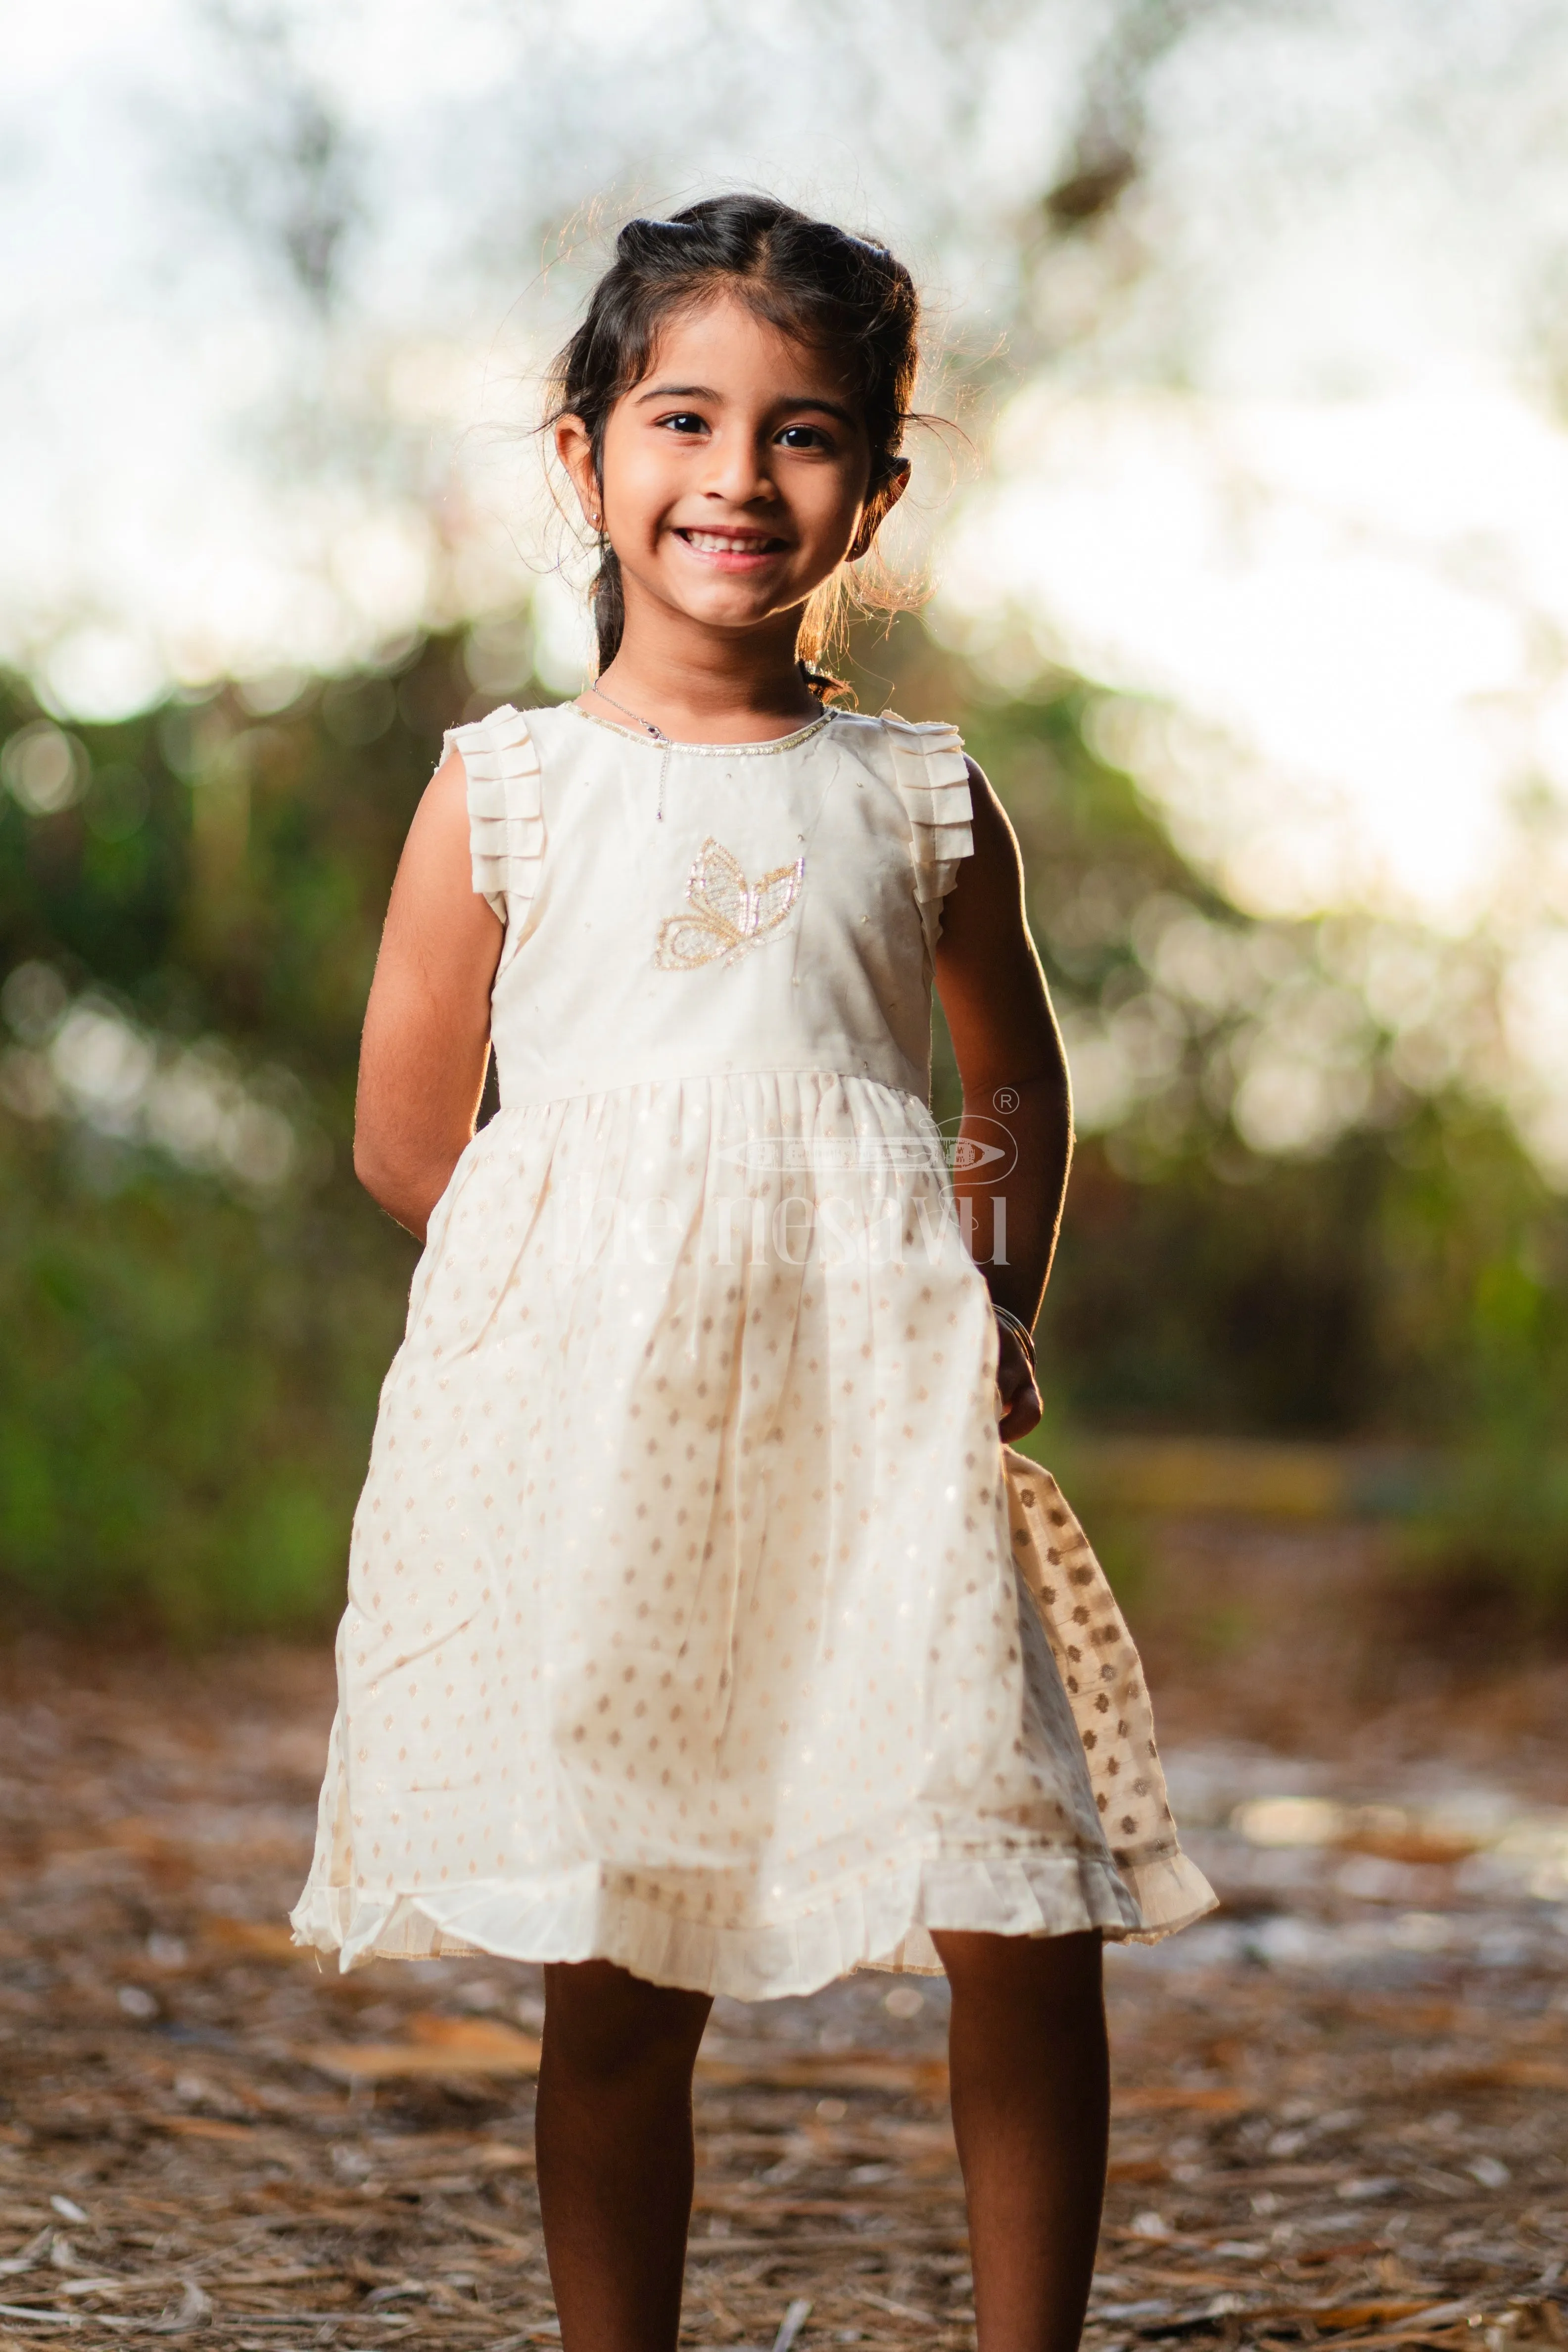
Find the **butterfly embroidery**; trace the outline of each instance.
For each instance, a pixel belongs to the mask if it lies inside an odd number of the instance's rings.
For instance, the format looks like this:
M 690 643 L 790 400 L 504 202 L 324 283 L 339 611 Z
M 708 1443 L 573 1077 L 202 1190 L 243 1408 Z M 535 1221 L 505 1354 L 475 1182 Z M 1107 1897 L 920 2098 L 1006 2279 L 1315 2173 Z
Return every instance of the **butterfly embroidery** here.
M 789 865 L 772 870 L 752 885 L 732 854 L 710 835 L 703 844 L 689 869 L 686 891 L 689 909 L 664 919 L 659 927 L 655 961 L 660 970 L 690 971 L 717 959 L 731 964 L 785 921 L 800 893 L 805 861 L 804 854 Z

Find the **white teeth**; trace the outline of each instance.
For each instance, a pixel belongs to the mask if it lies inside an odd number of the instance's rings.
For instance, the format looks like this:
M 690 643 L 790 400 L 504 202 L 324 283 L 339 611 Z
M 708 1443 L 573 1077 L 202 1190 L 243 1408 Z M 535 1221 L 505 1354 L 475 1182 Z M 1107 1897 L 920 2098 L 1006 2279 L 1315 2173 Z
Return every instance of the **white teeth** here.
M 764 542 L 749 536 L 734 536 L 714 531 L 688 530 L 682 534 L 690 545 L 704 551 L 761 551 Z

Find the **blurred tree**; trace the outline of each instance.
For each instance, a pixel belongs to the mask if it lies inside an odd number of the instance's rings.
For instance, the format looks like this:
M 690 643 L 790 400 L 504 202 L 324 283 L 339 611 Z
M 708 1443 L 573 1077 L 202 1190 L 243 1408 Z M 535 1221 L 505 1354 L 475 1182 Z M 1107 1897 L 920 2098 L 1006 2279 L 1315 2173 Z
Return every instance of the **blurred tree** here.
M 996 695 L 907 620 L 862 655 L 861 698 L 919 717 L 963 711 L 967 742 L 1007 804 L 1026 856 L 1031 917 L 1074 1061 L 1081 1131 L 1062 1243 L 1044 1321 L 1042 1360 L 1063 1412 L 1093 1424 L 1458 1440 L 1490 1429 L 1533 1430 L 1549 1453 L 1568 1414 L 1568 1203 L 1546 1183 L 1499 1108 L 1468 1092 L 1439 1060 L 1426 1089 L 1414 1081 L 1412 1045 L 1449 1017 L 1441 998 L 1420 1000 L 1421 1029 L 1403 1028 L 1365 1003 L 1352 980 L 1383 956 L 1427 957 L 1433 946 L 1365 919 L 1283 923 L 1250 919 L 1184 859 L 1133 778 L 1095 748 L 1108 696 L 1066 675 L 1025 696 Z M 1468 1003 L 1489 981 L 1445 944 L 1451 984 Z M 959 1107 L 950 1052 L 935 1071 L 939 1110 Z
M 232 218 L 269 276 L 281 262 L 284 283 L 318 316 L 331 310 L 342 289 L 343 250 L 353 229 L 365 218 L 355 158 L 339 110 L 301 59 L 300 27 L 275 10 L 258 15 L 218 0 L 201 0 L 195 13 L 224 67 L 219 84 L 227 103 L 206 113 L 195 152 L 196 184 L 217 198 L 219 211 Z
M 142 1614 L 181 1634 L 319 1618 L 334 1609 L 379 1382 L 396 1342 L 415 1249 L 356 1190 L 349 1157 L 358 1027 L 395 856 L 447 724 L 504 699 L 540 699 L 522 615 L 334 679 L 232 688 L 117 725 L 58 729 L 16 678 L 0 684 L 0 1300 L 9 1343 L 0 1362 L 0 1591 L 65 1615 Z M 961 717 L 1024 842 L 1033 919 L 1074 1052 L 1085 1129 L 1042 1339 L 1052 1419 L 1070 1426 L 1392 1434 L 1446 1445 L 1455 1475 L 1428 1548 L 1496 1558 L 1538 1586 L 1563 1582 L 1565 1503 L 1552 1462 L 1568 1391 L 1568 1217 L 1500 1116 L 1441 1075 L 1423 1092 L 1394 1033 L 1351 986 L 1366 944 L 1321 925 L 1254 923 L 1185 862 L 1132 777 L 1107 756 L 1106 697 L 1069 676 L 1011 698 L 986 688 L 910 617 L 857 646 L 862 706 Z M 939 1024 L 934 1088 L 939 1117 L 957 1109 L 952 1058 Z

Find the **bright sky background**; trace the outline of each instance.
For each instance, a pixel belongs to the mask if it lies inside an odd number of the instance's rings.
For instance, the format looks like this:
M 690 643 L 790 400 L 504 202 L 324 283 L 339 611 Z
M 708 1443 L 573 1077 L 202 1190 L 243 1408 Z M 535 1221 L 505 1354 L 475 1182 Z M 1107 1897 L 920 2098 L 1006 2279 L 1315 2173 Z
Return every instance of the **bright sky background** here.
M 9 295 L 0 331 L 0 654 L 37 669 L 60 709 L 109 715 L 183 677 L 348 660 L 415 623 L 513 602 L 550 555 L 528 418 L 537 361 L 573 311 L 598 249 L 590 220 L 546 276 L 552 234 L 594 198 L 649 208 L 735 180 L 764 184 L 888 236 L 930 284 L 970 391 L 978 456 L 950 493 L 944 458 L 926 458 L 923 499 L 940 583 L 935 624 L 1009 678 L 1058 658 L 1154 700 L 1127 741 L 1188 843 L 1261 911 L 1360 904 L 1514 934 L 1516 1040 L 1550 1093 L 1567 1102 L 1568 631 L 1568 18 L 1556 0 L 1210 0 L 1183 16 L 1107 0 L 803 0 L 786 15 L 751 0 L 611 0 L 594 9 L 405 0 L 79 0 L 10 14 L 0 116 L 0 211 Z M 1109 223 L 1065 242 L 1041 238 L 1039 205 L 1117 57 L 1138 58 L 1143 173 Z M 332 299 L 314 305 L 288 267 L 291 142 L 316 100 L 342 125 L 316 210 L 344 216 Z M 555 596 L 556 659 L 569 668 L 575 641 Z

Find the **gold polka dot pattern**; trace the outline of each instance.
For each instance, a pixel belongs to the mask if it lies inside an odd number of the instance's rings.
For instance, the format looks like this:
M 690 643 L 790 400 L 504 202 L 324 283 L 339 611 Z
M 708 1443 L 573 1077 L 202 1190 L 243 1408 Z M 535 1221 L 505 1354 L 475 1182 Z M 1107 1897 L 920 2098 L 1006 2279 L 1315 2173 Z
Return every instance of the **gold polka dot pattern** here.
M 933 1929 L 1144 1935 L 1181 1924 L 1211 1898 L 1174 1845 L 1131 1647 L 1100 1583 L 1047 1604 L 1054 1486 L 998 1443 L 994 1406 L 997 1339 L 985 1283 L 965 1247 L 921 1068 L 941 877 L 966 850 L 952 732 L 836 723 L 764 760 L 670 754 L 661 819 L 651 798 L 660 763 L 571 712 L 507 714 L 458 736 L 472 763 L 475 879 L 510 926 L 491 1010 L 504 1107 L 468 1147 L 430 1223 L 355 1518 L 316 1854 L 294 1929 L 342 1965 L 476 1950 L 534 1960 L 608 1958 L 651 1979 L 757 1999 L 811 1990 L 858 1965 L 934 1969 Z M 707 836 L 730 842 L 748 876 L 806 858 L 797 911 L 742 961 L 669 976 L 656 965 L 658 929 Z
M 1119 1874 L 1138 1901 L 1148 1927 L 1167 1933 L 1214 1906 L 1210 1890 L 1181 1852 L 1155 1738 L 1152 1713 L 1141 1661 L 1102 1569 L 1081 1527 L 1049 1472 L 1010 1447 L 1003 1449 L 1013 1549 L 1024 1586 L 1043 1627 L 1085 1752 L 1095 1804 Z

